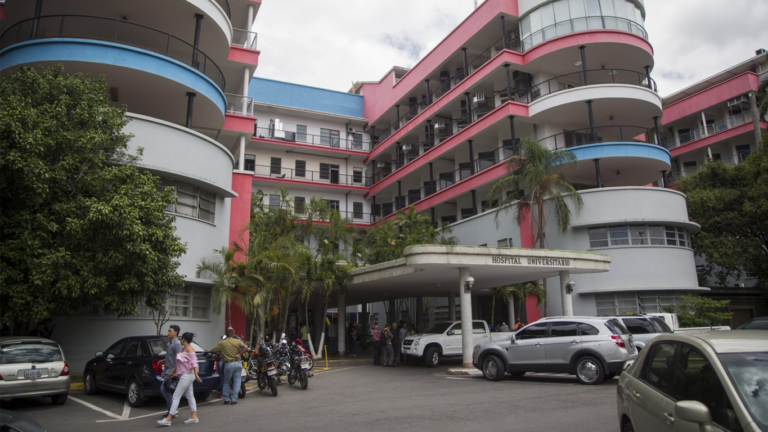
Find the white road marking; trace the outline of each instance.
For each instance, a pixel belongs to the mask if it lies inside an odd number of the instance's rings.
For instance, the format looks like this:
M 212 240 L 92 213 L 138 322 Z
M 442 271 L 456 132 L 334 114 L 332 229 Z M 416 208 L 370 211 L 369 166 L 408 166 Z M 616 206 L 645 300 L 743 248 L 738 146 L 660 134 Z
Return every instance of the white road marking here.
M 121 417 L 124 419 L 128 419 L 130 416 L 131 408 L 127 400 L 126 400 L 124 404 L 123 412 Z
M 167 409 L 163 411 L 157 412 L 149 414 L 138 416 L 130 418 L 125 418 L 114 416 L 117 419 L 113 420 L 98 420 L 95 422 L 110 422 L 123 421 L 134 420 L 149 417 L 158 416 L 167 413 Z M 220 402 L 221 404 L 221 399 L 213 399 L 203 402 L 197 403 L 198 406 L 208 404 Z M 189 409 L 188 405 L 187 407 L 183 407 L 179 408 L 179 411 Z
M 362 366 L 352 366 L 354 367 L 350 367 L 339 369 L 331 370 L 318 372 L 313 374 L 315 376 L 323 374 L 341 371 L 350 369 L 364 367 Z
M 115 419 L 122 420 L 120 416 L 106 410 L 100 408 L 92 404 L 69 395 L 69 399 L 79 403 L 95 411 L 99 412 Z

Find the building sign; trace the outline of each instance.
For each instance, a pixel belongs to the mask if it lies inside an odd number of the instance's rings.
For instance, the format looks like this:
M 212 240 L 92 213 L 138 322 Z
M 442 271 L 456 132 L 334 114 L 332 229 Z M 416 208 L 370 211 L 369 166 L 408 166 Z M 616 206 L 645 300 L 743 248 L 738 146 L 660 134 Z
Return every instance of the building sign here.
M 530 266 L 541 266 L 570 267 L 571 264 L 569 259 L 543 258 L 525 258 L 525 263 Z M 510 256 L 492 256 L 492 264 L 515 265 L 523 265 L 523 258 Z

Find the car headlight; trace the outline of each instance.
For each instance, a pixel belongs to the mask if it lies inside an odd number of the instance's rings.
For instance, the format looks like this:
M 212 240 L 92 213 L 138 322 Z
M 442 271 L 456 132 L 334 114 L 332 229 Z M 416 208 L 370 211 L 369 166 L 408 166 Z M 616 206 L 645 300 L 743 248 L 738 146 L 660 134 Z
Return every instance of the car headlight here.
M 414 347 L 414 348 L 420 344 L 420 340 L 422 339 L 418 338 L 420 339 L 417 339 L 413 342 L 412 347 Z

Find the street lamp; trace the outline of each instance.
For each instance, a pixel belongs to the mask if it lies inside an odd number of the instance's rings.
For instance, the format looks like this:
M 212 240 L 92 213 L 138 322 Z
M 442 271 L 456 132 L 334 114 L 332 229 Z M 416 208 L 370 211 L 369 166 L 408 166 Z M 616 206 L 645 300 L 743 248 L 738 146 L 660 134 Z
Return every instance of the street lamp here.
M 465 293 L 470 293 L 473 287 L 475 280 L 474 278 L 470 276 L 465 281 Z
M 572 294 L 573 292 L 573 290 L 576 284 L 575 282 L 571 280 L 572 281 L 567 282 L 566 287 L 566 294 Z

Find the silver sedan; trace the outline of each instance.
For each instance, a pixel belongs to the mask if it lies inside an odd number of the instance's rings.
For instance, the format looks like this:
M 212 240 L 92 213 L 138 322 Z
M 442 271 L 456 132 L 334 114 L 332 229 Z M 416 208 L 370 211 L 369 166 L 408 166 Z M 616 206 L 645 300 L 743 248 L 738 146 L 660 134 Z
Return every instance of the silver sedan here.
M 0 399 L 50 396 L 54 404 L 60 405 L 66 403 L 70 386 L 70 370 L 60 346 L 54 341 L 39 337 L 1 337 L 0 342 Z

